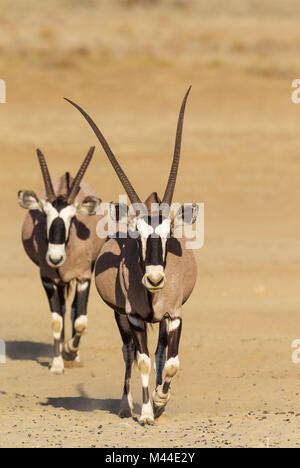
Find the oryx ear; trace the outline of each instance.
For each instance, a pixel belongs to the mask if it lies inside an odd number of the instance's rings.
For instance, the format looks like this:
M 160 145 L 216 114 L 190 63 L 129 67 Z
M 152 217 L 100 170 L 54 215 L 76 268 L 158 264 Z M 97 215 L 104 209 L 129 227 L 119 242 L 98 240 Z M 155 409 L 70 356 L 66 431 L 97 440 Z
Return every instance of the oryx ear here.
M 111 202 L 110 205 L 110 216 L 113 222 L 118 222 L 123 223 L 127 221 L 128 213 L 128 207 L 126 204 L 122 203 L 117 203 Z
M 98 198 L 93 196 L 87 196 L 83 201 L 79 202 L 77 206 L 76 206 L 78 214 L 82 214 L 90 216 L 92 216 L 96 214 L 97 210 L 100 205 L 102 201 Z
M 172 223 L 174 227 L 181 225 L 191 226 L 192 225 L 196 222 L 199 212 L 199 205 L 197 204 L 185 204 L 181 206 L 177 212 L 174 217 L 174 222 Z
M 19 191 L 18 194 L 18 201 L 20 206 L 25 209 L 30 210 L 37 210 L 42 211 L 42 203 L 33 191 Z

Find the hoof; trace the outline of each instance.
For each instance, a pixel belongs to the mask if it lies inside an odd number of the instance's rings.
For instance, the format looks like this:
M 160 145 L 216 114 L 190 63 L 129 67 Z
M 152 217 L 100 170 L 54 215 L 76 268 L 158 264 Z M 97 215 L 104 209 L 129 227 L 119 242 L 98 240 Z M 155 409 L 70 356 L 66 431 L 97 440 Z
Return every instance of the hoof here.
M 62 357 L 57 357 L 59 358 L 54 358 L 52 365 L 50 369 L 50 373 L 54 375 L 62 375 L 64 372 L 64 363 Z
M 159 418 L 164 414 L 165 410 L 165 406 L 161 407 L 156 407 L 154 404 L 154 418 L 157 419 Z
M 162 386 L 160 386 L 154 391 L 153 396 L 153 401 L 154 413 L 155 419 L 159 418 L 164 412 L 167 404 L 170 398 L 170 393 L 164 394 L 162 391 Z
M 62 351 L 63 360 L 67 362 L 72 362 L 76 361 L 76 362 L 80 363 L 80 358 L 79 351 L 74 351 L 74 352 L 67 350 L 65 345 L 63 352 Z
M 139 420 L 139 424 L 144 427 L 149 425 L 153 426 L 155 423 L 154 421 L 154 417 L 148 416 L 141 416 Z
M 132 417 L 133 405 L 132 397 L 129 393 L 129 395 L 123 395 L 123 397 L 121 403 L 119 412 L 119 416 L 122 418 L 130 418 Z
M 142 409 L 142 413 L 139 420 L 140 425 L 144 426 L 149 425 L 154 425 L 154 417 L 152 405 L 150 401 L 148 403 L 143 405 Z
M 119 413 L 119 417 L 123 419 L 130 418 L 132 418 L 132 412 L 130 408 L 130 407 L 126 408 L 120 408 Z
M 50 369 L 50 373 L 53 375 L 63 375 L 64 373 L 64 369 L 52 367 Z
M 65 361 L 64 364 L 66 369 L 68 369 L 83 368 L 84 366 L 84 365 L 76 360 L 72 361 Z
M 80 352 L 78 351 L 74 353 L 71 353 L 67 352 L 64 350 L 62 354 L 65 366 L 65 368 L 79 368 L 83 367 L 83 364 L 81 363 L 80 356 Z

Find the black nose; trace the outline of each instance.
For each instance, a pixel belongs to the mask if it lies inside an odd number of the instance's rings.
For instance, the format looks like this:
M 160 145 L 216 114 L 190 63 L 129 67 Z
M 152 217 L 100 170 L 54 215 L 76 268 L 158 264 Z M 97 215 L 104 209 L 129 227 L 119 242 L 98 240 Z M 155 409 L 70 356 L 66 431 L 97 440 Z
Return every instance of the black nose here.
M 59 259 L 55 259 L 55 260 L 50 257 L 50 260 L 53 265 L 58 265 L 63 260 L 63 256 L 62 255 Z

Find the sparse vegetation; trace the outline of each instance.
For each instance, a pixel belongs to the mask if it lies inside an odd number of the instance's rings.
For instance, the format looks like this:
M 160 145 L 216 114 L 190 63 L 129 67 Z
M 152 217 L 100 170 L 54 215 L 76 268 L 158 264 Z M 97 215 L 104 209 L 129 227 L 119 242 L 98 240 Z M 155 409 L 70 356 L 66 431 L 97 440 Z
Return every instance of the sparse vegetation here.
M 255 0 L 236 1 L 230 0 L 225 4 L 219 0 L 206 1 L 202 0 L 105 0 L 97 1 L 91 0 L 70 2 L 69 0 L 51 2 L 51 9 L 48 3 L 38 3 L 34 0 L 27 0 L 25 10 L 19 2 L 8 3 L 8 0 L 0 0 L 2 14 L 0 34 L 1 51 L 0 66 L 17 61 L 26 63 L 29 59 L 36 66 L 72 67 L 76 68 L 97 64 L 102 66 L 113 63 L 132 65 L 136 59 L 137 67 L 142 62 L 149 64 L 166 63 L 181 66 L 187 63 L 202 65 L 218 63 L 223 65 L 230 64 L 234 69 L 262 73 L 262 69 L 266 68 L 268 73 L 278 75 L 283 67 L 295 74 L 299 67 L 299 51 L 300 38 L 299 31 L 300 3 L 293 0 L 284 2 L 264 0 L 262 3 Z M 20 28 L 17 19 L 22 15 L 22 28 Z M 262 68 L 261 57 L 265 58 L 266 63 Z
M 0 335 L 7 343 L 7 365 L 1 365 L 0 414 L 0 447 L 147 447 L 299 447 L 299 366 L 292 365 L 290 343 L 298 337 L 300 256 L 299 185 L 300 157 L 300 106 L 291 102 L 291 81 L 299 77 L 300 0 L 162 0 L 157 7 L 143 3 L 128 6 L 121 0 L 0 0 L 0 77 L 7 83 L 7 104 L 0 104 L 1 186 L 1 294 Z M 42 180 L 37 168 L 35 148 L 40 147 L 47 156 L 55 178 L 70 168 L 73 175 L 83 151 L 97 142 L 89 128 L 61 97 L 66 96 L 83 105 L 98 123 L 143 200 L 149 195 L 149 186 L 162 195 L 170 165 L 180 100 L 190 83 L 193 87 L 185 119 L 182 163 L 175 201 L 205 202 L 205 247 L 198 253 L 199 281 L 190 302 L 186 304 L 181 352 L 182 368 L 173 391 L 174 404 L 155 426 L 146 431 L 133 421 L 121 421 L 117 415 L 120 393 L 116 385 L 122 372 L 119 336 L 107 307 L 100 299 L 93 284 L 91 292 L 89 333 L 84 337 L 83 355 L 84 367 L 66 373 L 60 382 L 47 375 L 51 357 L 48 306 L 42 288 L 32 289 L 37 279 L 35 268 L 23 255 L 20 239 L 23 211 L 17 208 L 16 192 L 21 189 L 41 190 Z M 86 179 L 105 201 L 115 200 L 122 189 L 98 144 L 95 157 Z M 133 372 L 135 401 L 140 403 L 140 376 Z M 149 332 L 150 350 L 155 353 L 157 330 L 156 325 Z

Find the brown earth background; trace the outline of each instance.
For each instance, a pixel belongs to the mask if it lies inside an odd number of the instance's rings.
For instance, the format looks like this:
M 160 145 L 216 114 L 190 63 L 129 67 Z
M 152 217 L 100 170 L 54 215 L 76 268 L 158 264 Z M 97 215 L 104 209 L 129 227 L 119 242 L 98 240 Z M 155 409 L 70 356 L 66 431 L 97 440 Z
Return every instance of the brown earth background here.
M 300 185 L 300 107 L 291 102 L 292 81 L 300 77 L 300 4 L 298 0 L 231 0 L 163 1 L 157 3 L 93 0 L 53 0 L 49 2 L 0 0 L 0 76 L 7 84 L 7 104 L 0 104 L 0 141 L 1 159 L 0 182 L 1 257 L 0 288 L 1 299 L 0 336 L 7 344 L 7 364 L 0 366 L 0 447 L 300 447 L 300 368 L 291 361 L 292 341 L 300 337 Z M 186 114 L 182 160 L 176 192 L 176 202 L 205 202 L 205 245 L 197 254 L 199 275 L 194 294 L 183 309 L 184 329 L 181 344 L 181 369 L 172 386 L 172 398 L 163 417 L 153 427 L 141 428 L 136 420 L 120 420 L 117 414 L 122 390 L 123 368 L 120 339 L 111 310 L 102 302 L 93 287 L 89 306 L 89 330 L 82 343 L 83 368 L 69 369 L 60 377 L 49 375 L 48 368 L 52 353 L 49 309 L 36 268 L 26 257 L 20 241 L 20 231 L 25 212 L 18 207 L 16 194 L 19 189 L 40 190 L 42 183 L 35 154 L 36 146 L 44 150 L 54 178 L 68 170 L 74 173 L 90 145 L 97 144 L 97 152 L 85 179 L 94 186 L 103 200 L 114 200 L 123 191 L 93 134 L 79 114 L 61 98 L 65 95 L 83 105 L 98 122 L 141 197 L 146 198 L 151 191 L 164 191 L 172 156 L 175 130 L 180 102 L 189 84 L 193 87 Z M 136 370 L 134 376 L 135 413 L 139 415 L 141 400 L 140 378 Z M 157 335 L 157 325 L 150 333 L 150 348 L 153 356 Z

